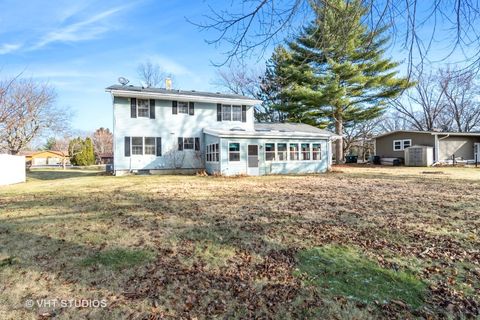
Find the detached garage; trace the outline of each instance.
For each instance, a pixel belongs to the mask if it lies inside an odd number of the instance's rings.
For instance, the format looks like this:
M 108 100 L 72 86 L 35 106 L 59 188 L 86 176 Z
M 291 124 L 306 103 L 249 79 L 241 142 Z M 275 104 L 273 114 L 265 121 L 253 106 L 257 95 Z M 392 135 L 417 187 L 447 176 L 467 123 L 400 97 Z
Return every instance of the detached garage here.
M 26 181 L 25 156 L 17 156 L 6 154 L 0 154 L 0 185 L 6 185 L 24 182 Z

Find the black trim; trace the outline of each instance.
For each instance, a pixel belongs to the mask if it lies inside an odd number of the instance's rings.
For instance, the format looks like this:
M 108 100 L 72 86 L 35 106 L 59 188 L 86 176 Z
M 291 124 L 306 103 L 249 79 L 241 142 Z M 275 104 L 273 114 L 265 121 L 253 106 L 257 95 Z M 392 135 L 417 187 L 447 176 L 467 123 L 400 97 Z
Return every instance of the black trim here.
M 150 105 L 150 119 L 155 119 L 155 101 L 154 99 L 150 99 L 149 103 Z
M 172 114 L 176 114 L 178 113 L 177 102 L 178 101 L 172 101 Z
M 156 156 L 162 156 L 162 141 L 161 137 L 157 137 L 156 140 Z
M 244 122 L 246 122 L 247 118 L 246 120 L 247 116 L 246 113 L 247 109 L 246 105 L 242 105 L 241 117 L 241 121 Z
M 131 151 L 131 138 L 129 137 L 125 137 L 124 140 L 124 153 L 125 157 L 130 157 Z
M 178 150 L 181 151 L 183 150 L 183 137 L 178 137 Z
M 222 121 L 222 106 L 219 102 L 217 105 L 217 121 Z
M 189 102 L 189 115 L 194 115 L 194 102 Z
M 137 118 L 137 99 L 135 98 L 131 98 L 131 118 Z

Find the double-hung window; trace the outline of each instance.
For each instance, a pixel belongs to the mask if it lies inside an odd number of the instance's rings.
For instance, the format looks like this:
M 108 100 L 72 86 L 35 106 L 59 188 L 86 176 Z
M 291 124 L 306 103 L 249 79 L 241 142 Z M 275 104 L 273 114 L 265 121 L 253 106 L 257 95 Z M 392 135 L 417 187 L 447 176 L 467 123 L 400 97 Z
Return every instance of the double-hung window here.
M 274 161 L 275 159 L 275 143 L 266 143 L 265 146 L 265 161 Z
M 132 137 L 131 140 L 132 140 L 131 145 L 132 143 L 132 154 L 135 155 L 143 155 L 143 137 Z
M 242 121 L 242 110 L 240 105 L 233 105 L 232 108 L 232 121 Z
M 232 119 L 232 113 L 231 115 L 232 110 L 232 106 L 230 105 L 222 105 L 222 120 L 225 121 L 231 121 Z
M 145 137 L 144 140 L 144 154 L 147 155 L 156 155 L 156 141 L 155 137 Z
M 313 143 L 315 144 L 312 144 L 312 160 L 321 160 L 321 144 L 317 143 Z
M 290 152 L 290 160 L 299 160 L 299 149 L 298 144 L 289 144 Z
M 229 161 L 240 161 L 240 144 L 238 143 L 229 143 Z
M 177 101 L 178 109 L 178 113 L 188 114 L 189 112 L 189 107 L 188 102 Z
M 194 138 L 186 137 L 188 138 L 184 138 L 183 145 L 183 149 L 186 150 L 193 150 L 194 148 Z
M 140 117 L 144 117 L 149 118 L 150 116 L 150 107 L 149 100 L 147 99 L 137 99 L 137 116 Z
M 278 143 L 277 146 L 277 160 L 280 161 L 286 161 L 287 159 L 287 144 L 285 143 Z

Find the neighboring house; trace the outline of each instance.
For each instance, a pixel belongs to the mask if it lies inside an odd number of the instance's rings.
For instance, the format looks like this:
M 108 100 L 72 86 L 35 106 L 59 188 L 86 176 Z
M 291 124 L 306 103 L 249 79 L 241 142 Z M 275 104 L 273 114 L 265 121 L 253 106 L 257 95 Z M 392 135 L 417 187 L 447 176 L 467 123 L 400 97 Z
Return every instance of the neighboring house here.
M 63 164 L 63 160 L 69 162 L 69 158 L 66 152 L 47 150 L 43 150 L 41 151 L 26 151 L 20 152 L 20 156 L 21 155 L 25 156 L 27 166 L 35 167 L 38 166 L 60 166 Z
M 131 171 L 147 171 L 153 173 L 170 172 L 174 169 L 192 173 L 203 168 L 210 174 L 238 175 L 242 174 L 257 175 L 272 173 L 295 173 L 324 172 L 329 168 L 331 156 L 331 140 L 337 137 L 331 133 L 305 124 L 254 124 L 254 106 L 261 101 L 238 95 L 114 85 L 106 89 L 113 97 L 114 170 L 117 175 Z
M 456 161 L 475 162 L 476 159 L 480 163 L 480 133 L 439 132 L 433 131 L 414 131 L 402 130 L 400 131 L 393 131 L 376 136 L 374 140 L 375 155 L 385 158 L 404 158 L 405 153 L 405 149 L 411 146 L 428 146 L 433 147 L 433 161 L 436 163 L 448 163 L 452 161 L 454 156 Z
M 113 164 L 113 153 L 111 152 L 107 152 L 105 153 L 101 153 L 96 155 L 96 160 L 97 164 Z

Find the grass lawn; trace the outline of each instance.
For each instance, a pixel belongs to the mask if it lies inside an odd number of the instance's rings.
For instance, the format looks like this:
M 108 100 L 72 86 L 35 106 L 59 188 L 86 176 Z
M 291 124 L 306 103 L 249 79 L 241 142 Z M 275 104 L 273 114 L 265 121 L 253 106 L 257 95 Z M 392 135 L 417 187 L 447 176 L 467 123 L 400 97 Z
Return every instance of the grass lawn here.
M 405 168 L 341 166 L 324 175 L 247 177 L 233 178 L 185 176 L 140 176 L 112 177 L 89 171 L 34 171 L 29 174 L 27 183 L 0 188 L 0 319 L 123 319 L 211 319 L 242 318 L 312 319 L 325 318 L 349 319 L 394 318 L 471 318 L 480 317 L 480 168 Z M 105 307 L 63 307 L 61 301 L 105 301 Z M 33 306 L 24 305 L 32 299 Z

